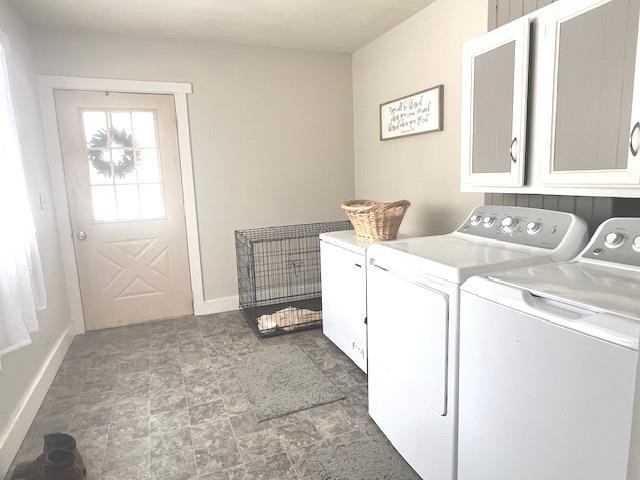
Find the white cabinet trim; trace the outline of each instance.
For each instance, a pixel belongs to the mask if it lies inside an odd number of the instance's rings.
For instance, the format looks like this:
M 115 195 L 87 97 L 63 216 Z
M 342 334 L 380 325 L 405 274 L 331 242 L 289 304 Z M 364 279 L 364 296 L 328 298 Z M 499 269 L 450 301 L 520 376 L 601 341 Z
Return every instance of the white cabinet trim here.
M 534 127 L 538 129 L 540 151 L 545 154 L 540 156 L 540 180 L 543 185 L 548 186 L 583 187 L 588 186 L 597 187 L 636 186 L 640 185 L 640 157 L 628 152 L 628 169 L 579 170 L 573 171 L 554 171 L 555 145 L 556 107 L 560 25 L 592 10 L 603 6 L 613 0 L 575 0 L 571 2 L 561 2 L 546 10 L 538 16 L 538 31 L 542 38 L 540 44 L 539 57 L 543 60 L 539 63 L 540 73 L 536 79 L 537 89 L 536 111 L 540 113 L 538 119 L 548 119 L 549 121 L 537 121 Z M 640 53 L 640 48 L 636 54 L 632 116 L 629 132 L 631 132 L 635 123 L 640 120 Z M 640 131 L 635 137 L 636 144 L 640 149 Z
M 462 179 L 460 188 L 461 192 L 481 192 L 554 195 L 570 195 L 635 198 L 640 197 L 640 152 L 629 164 L 627 171 L 615 171 L 608 170 L 594 171 L 550 172 L 551 128 L 550 122 L 552 101 L 544 100 L 550 93 L 544 93 L 540 90 L 546 62 L 543 56 L 545 40 L 542 19 L 558 17 L 560 9 L 566 9 L 587 11 L 612 0 L 559 0 L 525 16 L 531 23 L 531 92 L 528 117 L 529 121 L 527 163 L 526 168 L 526 184 L 518 186 L 484 182 L 467 183 Z M 636 54 L 632 118 L 629 128 L 629 134 L 636 122 L 640 120 L 640 48 Z M 465 87 L 463 87 L 462 102 L 462 118 L 465 119 L 465 110 L 470 109 L 472 105 Z M 463 120 L 461 138 L 462 151 L 464 152 L 466 137 L 471 132 Z M 461 165 L 462 172 L 468 167 L 467 159 L 463 154 Z M 555 76 L 555 63 L 550 67 Z M 636 138 L 640 146 L 640 131 Z M 463 76 L 463 85 L 469 80 Z M 551 93 L 553 96 L 553 81 Z
M 523 186 L 526 166 L 527 108 L 530 33 L 530 18 L 525 17 L 490 32 L 466 43 L 463 48 L 462 80 L 461 175 L 462 186 L 497 186 L 508 187 Z M 511 172 L 483 174 L 473 173 L 473 138 L 474 66 L 475 58 L 482 54 L 503 46 L 515 41 L 515 53 L 513 127 L 512 136 L 516 142 L 514 150 L 516 160 L 512 164 Z

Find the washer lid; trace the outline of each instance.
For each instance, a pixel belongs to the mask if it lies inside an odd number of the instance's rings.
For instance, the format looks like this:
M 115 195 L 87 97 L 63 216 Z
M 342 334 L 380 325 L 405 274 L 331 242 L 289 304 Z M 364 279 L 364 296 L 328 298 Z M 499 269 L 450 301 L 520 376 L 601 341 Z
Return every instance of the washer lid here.
M 453 283 L 461 283 L 472 275 L 485 274 L 493 271 L 502 270 L 551 261 L 548 255 L 539 249 L 510 245 L 503 245 L 495 241 L 458 234 L 414 238 L 376 244 L 368 248 L 369 262 L 388 270 L 422 273 L 429 276 L 443 279 Z
M 503 307 L 516 322 L 519 312 L 546 322 L 626 348 L 637 351 L 640 337 L 640 323 L 637 300 L 619 293 L 615 293 L 590 278 L 592 268 L 582 269 L 585 265 L 577 263 L 568 263 L 560 265 L 548 265 L 520 269 L 489 276 L 476 276 L 469 279 L 461 288 L 461 318 L 468 316 L 481 323 L 484 319 L 475 315 L 466 305 L 465 297 L 470 294 L 483 298 Z M 575 283 L 575 274 L 585 276 L 583 280 Z M 612 308 L 604 309 L 605 304 Z M 581 285 L 586 290 L 580 291 Z
M 577 261 L 564 263 L 532 266 L 488 275 L 491 280 L 528 291 L 537 296 L 600 312 L 607 312 L 640 321 L 640 273 L 635 270 L 600 265 Z

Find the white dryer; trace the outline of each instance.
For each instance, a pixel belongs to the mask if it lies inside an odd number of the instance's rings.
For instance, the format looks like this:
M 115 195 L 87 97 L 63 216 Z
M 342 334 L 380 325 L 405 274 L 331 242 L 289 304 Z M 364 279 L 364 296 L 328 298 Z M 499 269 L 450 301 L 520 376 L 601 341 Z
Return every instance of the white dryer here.
M 369 366 L 369 412 L 373 419 L 400 453 L 420 476 L 428 480 L 451 480 L 456 478 L 457 456 L 457 420 L 459 285 L 470 276 L 520 266 L 545 263 L 573 258 L 586 243 L 587 232 L 585 222 L 569 213 L 505 206 L 483 206 L 475 209 L 457 231 L 447 235 L 407 239 L 373 245 L 368 249 L 367 296 Z
M 372 242 L 358 239 L 353 230 L 320 234 L 323 321 L 323 334 L 347 355 L 365 374 L 367 371 L 366 278 L 366 249 Z
M 640 411 L 634 402 L 637 387 L 638 345 L 640 334 L 640 219 L 611 219 L 601 225 L 584 251 L 572 262 L 522 268 L 470 279 L 461 290 L 459 480 L 625 480 L 627 476 L 634 414 L 638 438 L 637 422 Z M 637 470 L 629 479 L 639 479 Z

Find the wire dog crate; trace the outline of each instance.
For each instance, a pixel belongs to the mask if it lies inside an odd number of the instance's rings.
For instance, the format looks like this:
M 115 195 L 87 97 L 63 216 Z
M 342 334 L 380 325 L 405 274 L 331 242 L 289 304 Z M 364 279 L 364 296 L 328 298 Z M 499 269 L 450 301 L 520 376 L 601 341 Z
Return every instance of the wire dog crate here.
M 267 337 L 320 326 L 322 318 L 319 234 L 327 232 L 353 229 L 349 221 L 330 222 L 239 230 L 235 232 L 237 271 L 240 308 L 258 336 Z

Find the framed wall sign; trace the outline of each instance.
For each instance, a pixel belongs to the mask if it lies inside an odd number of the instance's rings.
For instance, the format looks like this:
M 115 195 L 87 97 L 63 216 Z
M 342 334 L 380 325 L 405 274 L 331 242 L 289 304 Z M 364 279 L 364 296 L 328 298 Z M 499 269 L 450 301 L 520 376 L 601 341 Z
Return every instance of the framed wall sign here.
M 380 105 L 380 140 L 387 140 L 407 136 L 443 130 L 443 113 L 444 85 L 438 86 L 399 98 Z

